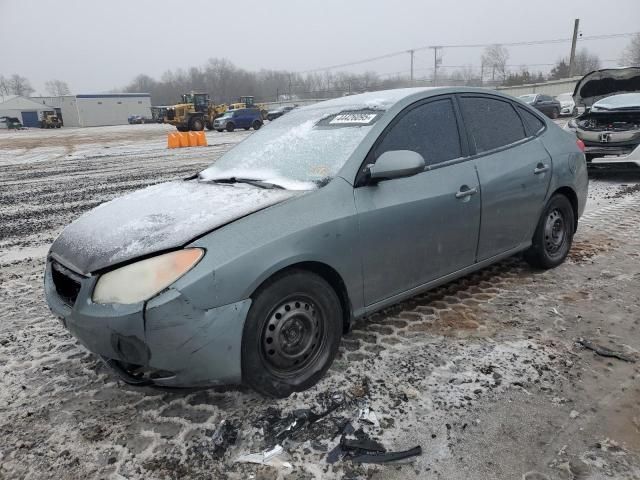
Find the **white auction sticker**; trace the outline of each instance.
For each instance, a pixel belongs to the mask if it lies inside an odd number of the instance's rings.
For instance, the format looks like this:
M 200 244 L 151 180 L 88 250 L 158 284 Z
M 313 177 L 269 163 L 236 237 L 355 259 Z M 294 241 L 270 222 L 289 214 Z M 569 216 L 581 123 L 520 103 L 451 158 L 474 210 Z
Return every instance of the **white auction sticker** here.
M 375 113 L 347 113 L 336 115 L 328 124 L 369 124 L 376 118 L 377 114 Z

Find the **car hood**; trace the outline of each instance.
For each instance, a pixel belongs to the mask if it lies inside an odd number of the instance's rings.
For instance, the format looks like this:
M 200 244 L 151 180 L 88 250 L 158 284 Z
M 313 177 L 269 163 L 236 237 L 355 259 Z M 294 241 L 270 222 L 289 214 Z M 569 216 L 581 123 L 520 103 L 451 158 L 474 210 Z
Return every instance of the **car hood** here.
M 149 187 L 107 202 L 84 214 L 64 229 L 51 247 L 50 255 L 78 273 L 87 274 L 139 257 L 182 246 L 199 236 L 247 215 L 303 193 L 299 191 L 275 189 L 263 189 L 245 184 L 218 184 L 195 180 L 164 183 Z
M 626 67 L 622 68 L 613 68 L 594 71 L 584 76 L 576 85 L 573 96 L 576 104 L 581 106 L 590 107 L 596 102 L 607 97 L 624 93 L 640 92 L 640 67 Z
M 591 110 L 592 112 L 601 111 L 631 110 L 640 110 L 640 93 L 624 93 L 626 94 L 615 95 L 607 97 L 594 103 Z

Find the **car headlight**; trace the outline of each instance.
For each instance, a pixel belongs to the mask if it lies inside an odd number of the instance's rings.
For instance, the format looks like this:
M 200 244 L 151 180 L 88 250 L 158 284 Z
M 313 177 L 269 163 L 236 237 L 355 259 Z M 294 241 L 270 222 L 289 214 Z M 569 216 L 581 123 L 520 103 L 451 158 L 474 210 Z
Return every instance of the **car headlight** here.
M 106 273 L 100 277 L 95 287 L 92 298 L 94 302 L 104 304 L 108 303 L 125 304 L 131 304 L 144 301 L 154 296 L 176 281 L 194 267 L 204 255 L 204 250 L 199 248 L 188 248 L 181 250 L 167 253 L 136 262 Z

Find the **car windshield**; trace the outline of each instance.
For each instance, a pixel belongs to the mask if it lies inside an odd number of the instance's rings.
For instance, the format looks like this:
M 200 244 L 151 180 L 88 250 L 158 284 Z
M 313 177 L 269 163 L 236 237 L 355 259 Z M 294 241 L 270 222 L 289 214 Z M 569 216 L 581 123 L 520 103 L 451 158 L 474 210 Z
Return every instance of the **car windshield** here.
M 529 104 L 534 103 L 535 99 L 536 99 L 537 95 L 533 94 L 526 94 L 528 95 L 524 95 L 517 97 L 526 103 Z
M 332 105 L 325 106 L 318 104 L 304 109 L 294 110 L 276 122 L 272 123 L 255 133 L 226 153 L 211 166 L 199 174 L 202 180 L 213 180 L 225 178 L 240 178 L 258 180 L 276 184 L 288 189 L 312 189 L 324 184 L 337 173 L 373 126 L 384 111 L 380 109 L 357 109 Z

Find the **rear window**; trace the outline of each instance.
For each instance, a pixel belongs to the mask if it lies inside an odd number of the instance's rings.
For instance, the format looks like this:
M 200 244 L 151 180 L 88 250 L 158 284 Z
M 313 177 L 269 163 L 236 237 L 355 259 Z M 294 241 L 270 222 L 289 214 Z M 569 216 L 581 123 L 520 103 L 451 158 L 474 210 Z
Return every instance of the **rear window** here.
M 535 115 L 524 108 L 518 106 L 518 109 L 521 115 L 530 135 L 535 135 L 539 133 L 544 127 L 544 123 Z
M 485 97 L 461 97 L 460 102 L 463 110 L 466 127 L 470 134 L 472 142 L 475 146 L 477 153 L 481 153 L 508 145 L 524 139 L 526 135 L 522 121 L 510 103 L 506 101 Z

